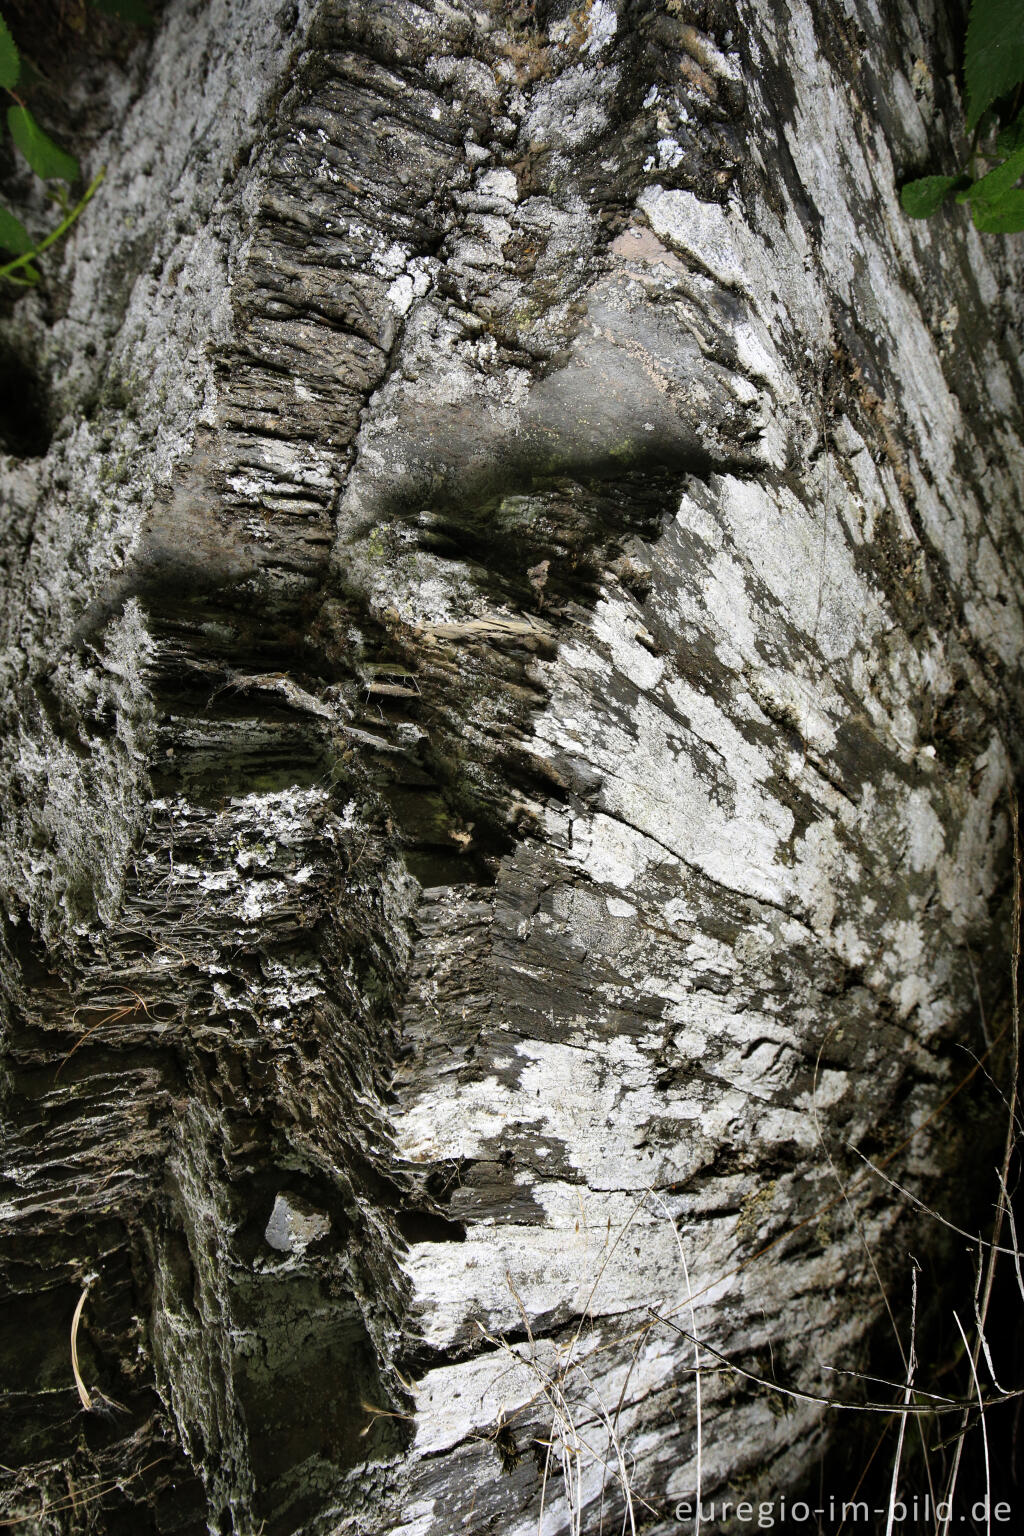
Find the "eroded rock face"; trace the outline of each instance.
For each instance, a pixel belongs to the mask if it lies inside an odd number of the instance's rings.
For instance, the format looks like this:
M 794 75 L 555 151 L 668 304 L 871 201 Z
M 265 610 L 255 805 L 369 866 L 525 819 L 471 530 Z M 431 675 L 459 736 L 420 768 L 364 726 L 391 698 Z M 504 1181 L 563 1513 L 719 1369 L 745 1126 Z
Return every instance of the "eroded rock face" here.
M 894 183 L 949 138 L 951 46 L 931 15 L 813 6 L 431 4 L 334 2 L 293 8 L 171 5 L 112 134 L 109 209 L 136 208 L 138 248 L 117 256 L 117 220 L 82 222 L 50 301 L 24 300 L 11 323 L 14 343 L 43 373 L 59 421 L 46 457 L 0 461 L 9 526 L 3 828 L 10 1255 L 5 1264 L 11 1510 L 46 1530 L 514 1532 L 595 1530 L 624 1497 L 659 1531 L 698 1481 L 694 1347 L 679 1329 L 825 1396 L 860 1348 L 881 1305 L 863 1242 L 895 1251 L 902 1206 L 884 1186 L 859 1182 L 856 1224 L 834 1184 L 861 1168 L 849 1150 L 900 1146 L 899 1179 L 920 1188 L 957 1161 L 957 1131 L 927 1118 L 949 1090 L 975 998 L 968 944 L 984 951 L 997 909 L 1020 694 L 1020 315 L 1003 242 L 902 218 Z M 701 1487 L 765 1495 L 794 1484 L 821 1450 L 821 1413 L 807 1402 L 785 1413 L 723 1371 L 702 1384 Z M 78 1416 L 66 1331 L 85 1284 L 81 1369 L 128 1417 Z

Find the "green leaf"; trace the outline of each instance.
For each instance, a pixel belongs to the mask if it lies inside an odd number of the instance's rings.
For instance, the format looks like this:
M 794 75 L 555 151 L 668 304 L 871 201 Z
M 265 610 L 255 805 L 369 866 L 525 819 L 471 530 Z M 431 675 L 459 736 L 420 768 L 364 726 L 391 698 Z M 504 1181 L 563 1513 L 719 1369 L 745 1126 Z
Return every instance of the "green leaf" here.
M 16 256 L 24 255 L 33 249 L 34 242 L 22 222 L 6 210 L 0 207 L 0 248 Z
M 4 20 L 0 16 L 0 87 L 13 90 L 20 76 L 20 58 L 16 44 Z
M 27 108 L 23 106 L 12 106 L 8 109 L 7 118 L 8 126 L 15 143 L 35 172 L 44 180 L 60 178 L 70 182 L 76 179 L 80 173 L 78 161 L 62 149 L 45 134 Z
M 934 175 L 921 178 L 905 184 L 900 193 L 900 198 L 903 209 L 910 217 L 922 219 L 933 215 L 948 196 L 962 181 L 962 176 L 944 176 Z
M 991 202 L 1001 199 L 1003 195 L 1013 188 L 1024 173 L 1024 148 L 1017 150 L 999 165 L 958 194 L 958 202 Z
M 964 72 L 968 104 L 967 125 L 972 132 L 987 107 L 1024 80 L 1024 0 L 973 0 L 966 37 Z
M 998 200 L 988 201 L 972 205 L 972 216 L 976 228 L 981 232 L 1005 234 L 1024 231 L 1024 189 L 1011 189 Z
M 1009 156 L 1016 150 L 1024 147 L 1024 111 L 1018 115 L 1015 121 L 1000 132 L 996 140 L 996 150 L 1000 155 Z
M 90 4 L 99 11 L 137 25 L 148 26 L 153 24 L 153 17 L 147 5 L 141 0 L 90 0 Z

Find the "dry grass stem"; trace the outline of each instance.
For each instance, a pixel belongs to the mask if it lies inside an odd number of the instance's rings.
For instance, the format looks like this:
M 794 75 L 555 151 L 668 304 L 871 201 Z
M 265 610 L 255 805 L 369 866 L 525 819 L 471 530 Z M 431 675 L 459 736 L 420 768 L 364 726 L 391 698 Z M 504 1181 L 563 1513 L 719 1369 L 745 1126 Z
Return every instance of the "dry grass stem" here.
M 88 1285 L 82 1292 L 75 1309 L 71 1326 L 70 1341 L 72 1370 L 79 1397 L 83 1408 L 88 1412 L 93 1411 L 93 1400 L 84 1382 L 79 1367 L 77 1348 L 77 1337 L 82 1315 L 89 1292 Z
M 896 1452 L 894 1459 L 887 1515 L 886 1536 L 892 1536 L 894 1521 L 900 1469 L 908 1414 L 906 1405 L 910 1402 L 914 1372 L 916 1367 L 917 1268 L 916 1264 L 912 1270 L 912 1291 L 910 1344 L 906 1384 L 904 1394 L 904 1410 L 900 1415 L 900 1424 Z

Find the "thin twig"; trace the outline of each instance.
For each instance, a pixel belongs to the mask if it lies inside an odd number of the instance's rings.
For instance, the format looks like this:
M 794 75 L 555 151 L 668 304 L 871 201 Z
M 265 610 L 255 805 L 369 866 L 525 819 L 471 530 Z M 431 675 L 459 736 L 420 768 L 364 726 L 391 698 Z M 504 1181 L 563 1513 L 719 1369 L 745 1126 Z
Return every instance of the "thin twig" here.
M 906 1405 L 900 1417 L 900 1424 L 896 1452 L 894 1459 L 891 1483 L 885 1536 L 892 1536 L 899 1476 L 907 1419 Z M 909 1359 L 907 1363 L 907 1377 L 904 1395 L 904 1405 L 909 1404 L 916 1361 L 917 1267 L 915 1263 L 911 1273 L 912 1289 L 911 1322 Z
M 986 1321 L 994 1283 L 997 1248 L 1008 1201 L 1007 1194 L 1009 1172 L 1016 1142 L 1016 1126 L 1020 1061 L 1019 973 L 1021 948 L 1021 860 L 1019 818 L 1017 801 L 1014 793 L 1011 798 L 1011 820 L 1013 836 L 1013 895 L 1011 997 L 1012 1050 L 1009 1112 L 1001 1171 L 999 1176 L 1000 1190 L 993 1227 L 992 1243 L 985 1268 L 981 1302 L 977 1310 L 979 1322 L 978 1335 L 969 1356 L 972 1373 L 976 1378 L 983 1326 Z M 965 1409 L 946 1490 L 944 1518 L 940 1536 L 948 1536 L 952 1515 L 952 1504 L 959 1472 L 969 1414 Z
M 18 269 L 27 266 L 66 232 L 77 219 L 97 191 L 105 176 L 106 167 L 101 167 L 80 200 L 55 229 L 30 251 L 18 257 L 0 268 L 0 278 L 12 276 Z M 14 281 L 24 283 L 24 279 L 14 277 Z
M 147 1018 L 151 1018 L 148 1007 L 144 999 L 132 989 L 127 989 L 136 1000 L 134 1007 L 125 1004 L 115 1008 L 106 1014 L 82 1034 L 63 1058 L 55 1073 L 54 1081 L 56 1082 L 67 1063 L 80 1047 L 98 1030 L 109 1023 L 119 1022 L 125 1018 L 134 1016 L 141 1008 Z M 73 1017 L 74 1019 L 84 1008 L 76 1008 Z
M 930 1402 L 922 1404 L 845 1403 L 823 1396 L 785 1387 L 749 1371 L 703 1340 L 695 1341 L 689 1332 L 649 1307 L 651 1316 L 692 1342 L 699 1342 L 702 1349 L 727 1368 L 758 1386 L 796 1401 L 807 1402 L 841 1411 L 868 1412 L 894 1416 L 902 1412 L 918 1416 L 927 1416 L 973 1409 L 973 1401 L 943 1398 L 937 1394 L 924 1394 L 917 1388 L 915 1396 L 929 1396 Z M 1024 1389 L 1002 1395 L 1000 1402 L 1024 1396 Z M 700 1367 L 705 1373 L 708 1367 Z
M 1022 1300 L 1024 1300 L 1024 1276 L 1021 1269 L 1021 1259 L 1014 1212 L 1012 1203 L 1005 1180 L 1000 1173 L 1000 1184 L 1003 1192 L 1007 1217 L 1011 1233 L 1012 1247 L 1017 1281 Z
M 139 1477 L 146 1471 L 159 1464 L 165 1458 L 159 1457 L 145 1464 L 126 1476 L 121 1474 L 106 1481 L 102 1481 L 83 1495 L 79 1494 L 77 1499 L 71 1496 L 44 1504 L 40 1510 L 24 1515 L 0 1519 L 0 1529 L 10 1528 L 30 1520 L 38 1521 L 41 1515 L 55 1514 L 70 1509 L 77 1509 L 80 1505 L 93 1502 L 116 1489 L 123 1489 L 126 1483 Z
M 985 1510 L 986 1514 L 986 1531 L 991 1535 L 991 1483 L 989 1450 L 984 1413 L 984 1403 L 976 1366 L 977 1349 L 972 1353 L 969 1348 L 967 1338 L 958 1315 L 954 1309 L 953 1316 L 960 1334 L 971 1365 L 971 1372 L 978 1398 L 983 1443 L 986 1484 Z M 958 1443 L 958 1448 L 963 1443 L 961 1439 Z
M 874 1164 L 871 1159 L 857 1149 L 852 1143 L 847 1143 L 849 1149 L 873 1172 L 885 1183 L 928 1216 L 959 1236 L 964 1238 L 980 1249 L 991 1250 L 1012 1257 L 1019 1263 L 1022 1256 L 1015 1246 L 1003 1246 L 992 1243 L 978 1235 L 960 1227 L 945 1217 Z
M 696 1505 L 694 1529 L 694 1536 L 699 1536 L 701 1518 L 703 1434 L 702 1429 L 702 1376 L 700 1360 L 700 1347 L 696 1340 L 696 1323 L 692 1289 L 687 1262 L 677 1226 L 661 1196 L 652 1192 L 652 1197 L 661 1207 L 669 1221 L 675 1240 L 687 1287 L 687 1300 L 694 1340 L 695 1399 L 696 1409 Z

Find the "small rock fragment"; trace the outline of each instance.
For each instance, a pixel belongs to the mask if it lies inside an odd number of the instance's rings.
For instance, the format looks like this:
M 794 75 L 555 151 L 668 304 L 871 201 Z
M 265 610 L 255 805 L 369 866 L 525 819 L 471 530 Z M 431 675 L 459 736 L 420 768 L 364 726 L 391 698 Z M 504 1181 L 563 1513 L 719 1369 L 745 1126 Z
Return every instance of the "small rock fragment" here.
M 330 1229 L 330 1218 L 300 1198 L 290 1194 L 278 1193 L 264 1235 L 268 1244 L 277 1251 L 289 1253 L 302 1253 L 310 1244 L 326 1234 Z

